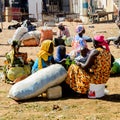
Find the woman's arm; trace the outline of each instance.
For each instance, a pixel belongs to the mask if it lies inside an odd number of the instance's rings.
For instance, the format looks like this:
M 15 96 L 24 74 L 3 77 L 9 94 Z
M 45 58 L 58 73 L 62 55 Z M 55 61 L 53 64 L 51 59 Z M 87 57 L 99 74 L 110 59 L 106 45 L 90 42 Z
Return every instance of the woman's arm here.
M 99 53 L 100 52 L 95 49 L 91 51 L 88 57 L 86 62 L 85 63 L 77 62 L 77 65 L 81 66 L 82 68 L 87 69 L 91 67 L 94 63 L 95 58 Z

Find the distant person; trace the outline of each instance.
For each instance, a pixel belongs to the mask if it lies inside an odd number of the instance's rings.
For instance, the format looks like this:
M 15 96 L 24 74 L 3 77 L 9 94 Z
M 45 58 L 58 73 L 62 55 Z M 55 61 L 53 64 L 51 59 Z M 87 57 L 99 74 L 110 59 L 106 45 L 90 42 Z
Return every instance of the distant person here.
M 87 49 L 87 43 L 83 36 L 85 33 L 85 29 L 83 25 L 78 25 L 75 30 L 76 30 L 76 34 L 71 44 L 71 45 L 73 49 L 70 53 L 70 56 L 74 56 L 73 59 L 78 56 L 80 55 L 80 48 L 86 47 Z
M 70 33 L 68 28 L 66 27 L 68 26 L 66 26 L 61 23 L 58 25 L 58 29 L 57 38 L 54 39 L 54 42 L 55 46 L 61 45 L 65 45 L 64 40 L 69 37 L 70 37 Z
M 120 44 L 120 36 L 116 37 L 111 37 L 107 39 L 108 44 L 110 44 L 111 41 L 113 41 L 113 45 L 114 44 L 116 48 L 119 48 Z
M 76 27 L 76 31 L 77 35 L 76 33 L 74 41 L 78 42 L 81 48 L 82 47 L 87 47 L 87 45 L 86 41 L 83 37 L 83 36 L 85 33 L 85 29 L 83 25 L 79 25 Z

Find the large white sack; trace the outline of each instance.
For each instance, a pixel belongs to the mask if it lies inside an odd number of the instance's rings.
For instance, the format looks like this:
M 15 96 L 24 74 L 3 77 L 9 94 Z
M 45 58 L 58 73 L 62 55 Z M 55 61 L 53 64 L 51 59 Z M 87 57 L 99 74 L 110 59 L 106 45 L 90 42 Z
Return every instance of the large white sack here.
M 12 39 L 15 40 L 20 40 L 23 35 L 28 32 L 28 29 L 25 27 L 18 27 L 15 32 Z
M 49 88 L 53 86 L 57 85 L 64 81 L 67 75 L 67 72 L 63 66 L 59 64 L 56 64 L 52 65 L 46 68 L 44 68 L 36 72 L 25 79 L 13 85 L 10 90 L 8 96 L 9 97 L 15 100 L 22 100 L 31 98 L 39 96 L 40 94 L 44 92 Z
M 24 34 L 28 32 L 28 29 L 25 27 L 18 27 L 14 33 L 13 37 L 12 38 L 8 40 L 8 44 L 12 44 L 13 41 L 17 41 L 20 42 L 21 38 Z
M 26 40 L 31 38 L 35 38 L 39 43 L 40 37 L 40 31 L 36 31 L 38 30 L 34 31 L 31 31 L 24 34 L 20 39 L 20 41 Z

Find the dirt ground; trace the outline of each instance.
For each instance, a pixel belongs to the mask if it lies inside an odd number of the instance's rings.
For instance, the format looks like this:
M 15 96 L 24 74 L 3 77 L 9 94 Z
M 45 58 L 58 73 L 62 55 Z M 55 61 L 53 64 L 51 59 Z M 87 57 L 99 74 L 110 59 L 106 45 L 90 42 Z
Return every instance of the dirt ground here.
M 52 120 L 120 120 L 120 76 L 116 76 L 114 77 L 110 77 L 107 83 L 107 89 L 109 90 L 109 94 L 104 97 L 100 99 L 90 99 L 84 96 L 75 97 L 71 98 L 63 98 L 56 100 L 47 100 L 47 98 L 43 98 L 39 97 L 38 98 L 20 102 L 17 102 L 7 97 L 9 90 L 10 89 L 12 85 L 8 84 L 3 81 L 0 80 L 0 120 Z M 118 28 L 115 23 L 103 23 L 99 24 L 90 24 L 84 25 L 86 30 L 86 35 L 92 37 L 96 34 L 100 34 L 100 32 L 104 34 L 105 38 L 110 37 L 117 36 L 120 34 Z M 4 56 L 6 52 L 10 51 L 10 45 L 7 44 L 7 40 L 11 38 L 16 30 L 9 30 L 7 29 L 8 25 L 12 24 L 14 23 L 10 23 L 4 22 L 3 25 L 4 29 L 3 28 L 3 32 L 0 33 L 0 66 L 3 66 L 3 62 L 5 58 Z M 39 47 L 21 47 L 19 51 L 28 52 L 28 57 L 35 59 L 36 58 L 36 54 L 39 50 Z M 71 35 L 74 36 L 75 34 L 75 27 L 80 23 L 70 22 L 66 22 L 63 24 L 67 25 L 70 30 Z M 111 53 L 114 55 L 115 58 L 120 58 L 120 48 L 118 49 L 114 46 L 112 42 L 110 44 Z M 57 27 L 52 27 L 53 31 L 57 31 Z M 67 47 L 67 52 L 68 52 L 72 49 L 71 47 Z M 90 48 L 92 47 L 92 43 L 87 43 Z M 56 104 L 59 108 L 53 109 Z M 37 30 L 41 30 L 41 27 L 38 27 Z

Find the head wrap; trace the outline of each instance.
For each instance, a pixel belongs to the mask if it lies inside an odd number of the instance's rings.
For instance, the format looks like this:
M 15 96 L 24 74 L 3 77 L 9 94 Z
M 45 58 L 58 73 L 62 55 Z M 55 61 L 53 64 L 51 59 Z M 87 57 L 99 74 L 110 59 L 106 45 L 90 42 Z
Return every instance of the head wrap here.
M 76 33 L 81 33 L 84 29 L 83 25 L 78 25 L 76 28 Z
M 38 64 L 38 68 L 41 69 L 42 67 L 42 59 L 45 61 L 47 61 L 49 56 L 53 54 L 54 53 L 49 53 L 49 50 L 51 43 L 54 43 L 50 40 L 46 40 L 42 42 L 40 50 L 37 55 L 39 59 Z
M 105 40 L 103 35 L 96 35 L 98 36 L 94 36 L 94 41 L 97 41 L 98 45 L 105 46 L 106 50 L 110 51 L 109 46 L 106 40 Z

